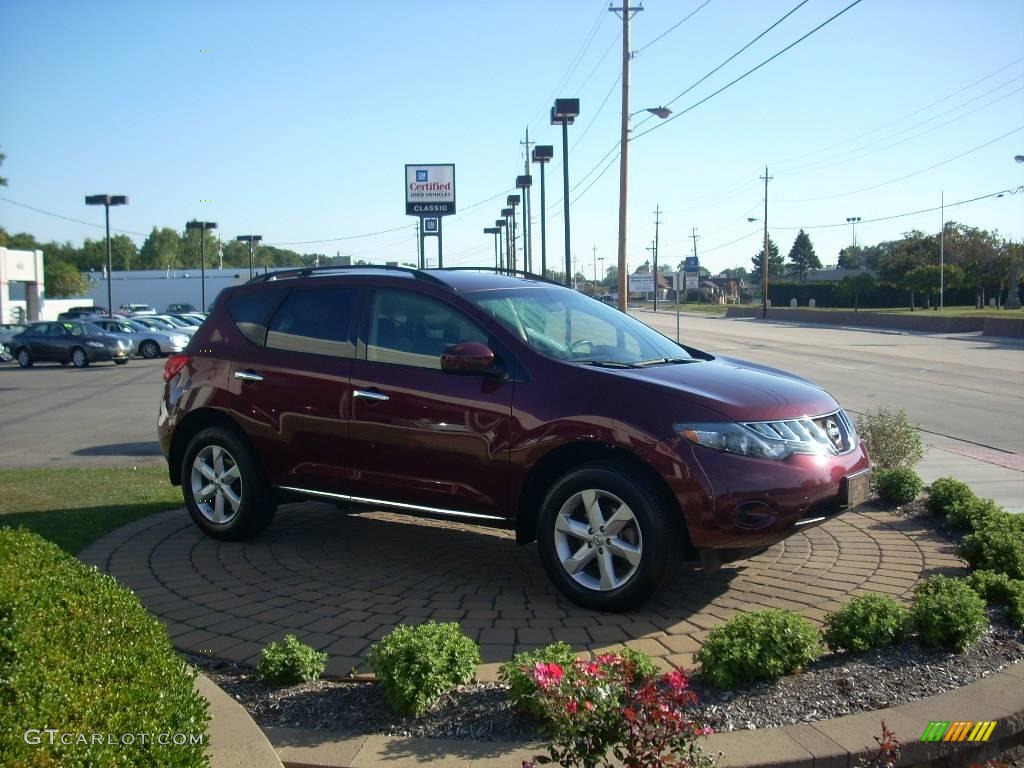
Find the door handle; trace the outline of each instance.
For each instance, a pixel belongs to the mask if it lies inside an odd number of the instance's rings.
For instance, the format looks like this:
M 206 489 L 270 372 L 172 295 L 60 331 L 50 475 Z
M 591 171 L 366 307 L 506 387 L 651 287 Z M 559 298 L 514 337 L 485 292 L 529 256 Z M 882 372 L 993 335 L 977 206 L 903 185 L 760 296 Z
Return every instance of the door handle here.
M 376 402 L 382 402 L 390 400 L 389 396 L 379 392 L 363 390 L 354 390 L 353 397 L 357 399 L 364 399 Z
M 234 378 L 244 381 L 251 382 L 260 382 L 264 380 L 263 376 L 255 372 L 251 370 L 239 371 L 234 371 Z

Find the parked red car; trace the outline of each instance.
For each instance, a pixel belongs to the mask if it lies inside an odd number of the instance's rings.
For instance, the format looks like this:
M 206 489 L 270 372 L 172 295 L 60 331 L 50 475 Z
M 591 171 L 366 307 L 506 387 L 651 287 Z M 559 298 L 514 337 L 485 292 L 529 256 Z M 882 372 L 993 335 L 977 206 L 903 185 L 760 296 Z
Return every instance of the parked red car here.
M 711 567 L 755 552 L 864 500 L 870 463 L 851 422 L 831 395 L 800 377 L 681 346 L 611 306 L 550 282 L 469 271 L 366 267 L 293 270 L 263 276 L 221 292 L 210 316 L 183 353 L 167 360 L 158 429 L 173 484 L 181 484 L 188 509 L 199 527 L 214 538 L 239 539 L 254 536 L 270 524 L 278 499 L 325 499 L 512 528 L 521 544 L 536 540 L 546 571 L 563 594 L 583 605 L 607 611 L 635 607 L 657 587 L 670 560 L 695 561 Z

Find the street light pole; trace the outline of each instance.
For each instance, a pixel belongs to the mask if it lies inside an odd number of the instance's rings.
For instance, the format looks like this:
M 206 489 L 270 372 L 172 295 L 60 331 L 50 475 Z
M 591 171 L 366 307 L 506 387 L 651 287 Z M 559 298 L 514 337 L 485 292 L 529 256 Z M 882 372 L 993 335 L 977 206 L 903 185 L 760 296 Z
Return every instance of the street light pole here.
M 529 194 L 532 183 L 532 177 L 529 175 L 522 175 L 516 177 L 516 187 L 522 191 L 523 199 L 522 217 L 523 219 L 523 251 L 524 271 L 528 272 L 532 272 L 532 267 L 530 251 L 529 218 Z
M 498 271 L 502 273 L 505 269 L 505 259 L 504 242 L 506 238 L 502 236 L 507 222 L 505 218 L 495 220 L 495 228 L 497 231 L 496 239 L 498 250 Z
M 762 286 L 763 293 L 762 306 L 762 319 L 767 319 L 768 301 L 768 276 L 770 260 L 768 230 L 767 224 L 768 212 L 768 181 L 772 179 L 768 174 L 768 168 L 766 164 L 765 174 L 762 178 L 765 183 L 764 214 L 764 246 L 762 268 L 763 285 Z
M 861 222 L 861 217 L 857 216 L 858 217 L 847 217 L 846 221 L 851 224 L 852 236 L 852 247 L 855 248 L 857 247 L 856 234 L 856 223 Z
M 569 180 L 568 133 L 567 128 L 579 114 L 579 98 L 572 99 L 558 98 L 551 110 L 551 125 L 561 124 L 562 128 L 563 148 L 563 199 L 565 286 L 572 286 L 572 274 L 570 232 L 569 197 Z
M 546 250 L 546 213 L 545 190 L 545 166 L 553 157 L 553 145 L 536 145 L 532 151 L 533 162 L 540 164 L 540 200 L 541 210 L 540 215 L 541 237 L 541 275 L 547 277 Z
M 660 217 L 660 203 L 656 208 L 655 234 L 653 256 L 654 290 L 653 311 L 657 313 L 658 301 L 659 278 L 658 276 L 658 256 Z
M 510 214 L 512 240 L 511 265 L 513 272 L 516 271 L 518 264 L 516 247 L 516 241 L 518 236 L 515 215 L 515 209 L 520 203 L 520 195 L 508 195 L 506 202 L 511 213 Z
M 110 233 L 109 207 L 113 205 L 128 205 L 128 197 L 123 195 L 90 195 L 85 197 L 85 205 L 103 205 L 105 209 L 106 235 L 106 252 L 108 305 L 107 309 L 108 313 L 113 314 L 112 289 L 111 281 L 112 269 L 112 247 Z
M 249 253 L 249 280 L 253 279 L 254 275 L 254 243 L 261 241 L 262 237 L 261 235 L 242 235 L 236 237 L 236 241 L 248 243 Z
M 194 230 L 198 230 L 200 234 L 201 268 L 201 311 L 206 311 L 205 288 L 205 233 L 207 229 L 216 229 L 218 225 L 214 222 L 192 220 L 186 223 L 186 231 Z
M 501 214 L 505 219 L 506 247 L 506 255 L 505 262 L 506 270 L 510 275 L 514 267 L 514 234 L 513 230 L 514 224 L 514 210 L 511 206 L 501 209 Z

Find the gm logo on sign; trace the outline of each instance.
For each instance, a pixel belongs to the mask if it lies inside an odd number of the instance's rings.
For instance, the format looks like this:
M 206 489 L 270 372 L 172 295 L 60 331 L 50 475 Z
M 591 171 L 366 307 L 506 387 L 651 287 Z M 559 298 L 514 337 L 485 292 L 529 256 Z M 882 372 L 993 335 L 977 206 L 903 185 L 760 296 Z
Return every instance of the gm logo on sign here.
M 428 171 L 424 169 L 422 170 L 416 170 L 416 183 L 423 183 L 428 182 Z
M 996 725 L 996 721 L 982 721 L 978 722 L 966 721 L 931 721 L 920 738 L 921 742 L 936 742 L 940 741 L 957 742 L 983 742 L 988 741 Z

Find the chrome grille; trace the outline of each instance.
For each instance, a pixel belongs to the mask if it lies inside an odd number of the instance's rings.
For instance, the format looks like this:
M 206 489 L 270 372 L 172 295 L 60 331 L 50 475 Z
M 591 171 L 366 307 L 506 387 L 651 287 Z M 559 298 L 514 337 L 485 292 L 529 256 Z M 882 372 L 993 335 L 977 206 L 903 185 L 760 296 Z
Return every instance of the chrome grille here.
M 744 425 L 764 437 L 774 440 L 782 440 L 803 448 L 803 452 L 839 455 L 847 453 L 857 446 L 857 435 L 852 423 L 841 408 L 833 413 L 817 416 L 775 421 L 745 422 Z

